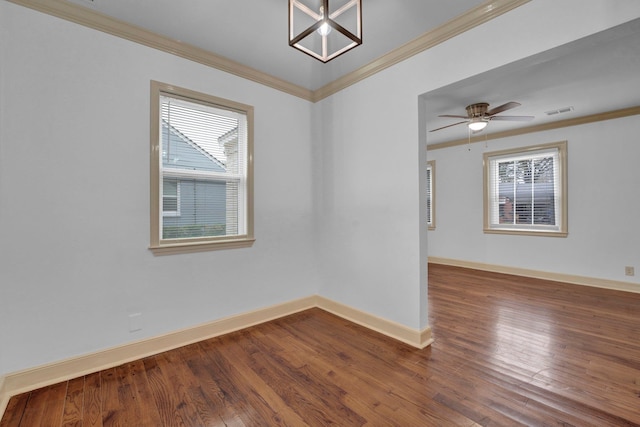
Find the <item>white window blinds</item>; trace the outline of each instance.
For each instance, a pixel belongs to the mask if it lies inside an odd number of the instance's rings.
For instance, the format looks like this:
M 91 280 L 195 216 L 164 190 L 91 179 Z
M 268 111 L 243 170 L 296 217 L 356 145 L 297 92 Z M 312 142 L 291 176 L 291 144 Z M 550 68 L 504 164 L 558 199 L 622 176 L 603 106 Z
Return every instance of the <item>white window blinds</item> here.
M 246 210 L 247 120 L 245 114 L 164 94 L 160 97 L 160 126 L 161 150 L 159 170 L 162 199 L 160 209 L 160 234 L 162 239 L 182 239 L 240 235 L 246 232 Z
M 434 178 L 435 170 L 435 161 L 427 161 L 426 178 L 426 190 L 427 194 L 426 201 L 427 205 L 426 207 L 427 223 L 428 229 L 435 229 L 435 195 L 434 188 L 435 176 Z
M 485 220 L 485 229 L 500 230 L 522 230 L 526 231 L 560 233 L 566 230 L 565 160 L 566 142 L 544 146 L 504 152 L 485 154 L 487 197 L 485 201 L 488 220 Z

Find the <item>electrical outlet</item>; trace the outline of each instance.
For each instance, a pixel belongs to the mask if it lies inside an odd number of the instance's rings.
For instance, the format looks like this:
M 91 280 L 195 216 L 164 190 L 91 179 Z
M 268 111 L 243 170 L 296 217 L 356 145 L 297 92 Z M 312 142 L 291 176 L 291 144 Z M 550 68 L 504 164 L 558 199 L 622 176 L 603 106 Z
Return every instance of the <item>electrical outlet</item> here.
M 129 331 L 130 333 L 135 332 L 142 330 L 142 323 L 141 321 L 142 313 L 134 313 L 129 315 Z
M 625 275 L 628 276 L 634 276 L 635 274 L 634 267 L 632 266 L 625 266 Z

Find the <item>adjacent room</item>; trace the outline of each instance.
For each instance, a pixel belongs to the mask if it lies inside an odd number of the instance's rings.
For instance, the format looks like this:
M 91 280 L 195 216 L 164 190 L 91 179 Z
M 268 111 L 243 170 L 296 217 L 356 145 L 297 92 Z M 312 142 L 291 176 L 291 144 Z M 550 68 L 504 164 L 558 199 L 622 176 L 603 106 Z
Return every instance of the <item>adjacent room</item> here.
M 40 425 L 545 425 L 606 426 L 639 425 L 640 367 L 640 244 L 637 160 L 640 155 L 640 2 L 633 0 L 490 0 L 381 2 L 373 0 L 305 0 L 156 2 L 152 0 L 0 0 L 0 427 Z

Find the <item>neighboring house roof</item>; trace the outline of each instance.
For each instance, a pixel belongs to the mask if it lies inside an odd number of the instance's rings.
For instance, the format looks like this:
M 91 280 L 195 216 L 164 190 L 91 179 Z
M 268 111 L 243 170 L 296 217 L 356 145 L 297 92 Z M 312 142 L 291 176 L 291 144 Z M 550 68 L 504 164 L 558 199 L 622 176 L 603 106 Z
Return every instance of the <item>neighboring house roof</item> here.
M 223 145 L 227 142 L 238 138 L 238 127 L 236 127 L 223 135 L 219 137 L 219 142 Z
M 170 132 L 169 139 L 169 143 L 173 145 L 184 145 L 179 151 L 180 155 L 172 162 L 167 162 L 163 161 L 167 167 L 193 168 L 194 164 L 199 163 L 198 168 L 209 169 L 216 171 L 222 172 L 226 171 L 226 165 L 206 150 L 189 138 L 175 127 L 170 125 L 163 119 L 162 124 L 163 135 L 168 131 Z M 164 145 L 166 140 L 163 136 L 163 150 L 165 149 Z

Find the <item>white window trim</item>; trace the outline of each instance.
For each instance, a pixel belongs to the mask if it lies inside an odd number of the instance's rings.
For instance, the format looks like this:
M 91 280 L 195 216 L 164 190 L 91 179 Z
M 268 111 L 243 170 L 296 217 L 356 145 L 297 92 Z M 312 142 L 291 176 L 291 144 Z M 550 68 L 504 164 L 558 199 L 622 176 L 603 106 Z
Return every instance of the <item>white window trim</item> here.
M 484 232 L 498 234 L 513 234 L 539 236 L 566 237 L 568 233 L 568 224 L 567 163 L 567 141 L 561 141 L 552 143 L 484 153 L 483 161 L 484 175 Z M 501 158 L 533 155 L 537 152 L 545 151 L 556 151 L 558 161 L 554 163 L 555 187 L 560 196 L 555 199 L 558 224 L 554 226 L 542 226 L 519 224 L 498 224 L 491 221 L 492 213 L 492 206 L 495 202 L 489 189 L 492 171 L 491 162 Z
M 253 145 L 254 135 L 253 126 L 254 110 L 252 106 L 247 105 L 155 81 L 151 81 L 151 115 L 150 138 L 151 145 L 150 166 L 150 250 L 156 255 L 165 255 L 225 249 L 252 247 L 254 240 L 253 187 Z M 241 186 L 244 190 L 242 197 L 246 202 L 238 207 L 243 210 L 239 213 L 245 217 L 244 226 L 240 234 L 232 236 L 222 236 L 185 239 L 162 239 L 160 228 L 162 213 L 161 209 L 162 197 L 162 180 L 160 176 L 161 146 L 160 98 L 162 94 L 227 110 L 235 111 L 246 115 L 247 129 L 247 148 L 246 185 Z M 241 184 L 245 184 L 244 177 L 239 177 Z
M 430 193 L 431 198 L 430 205 L 430 217 L 431 221 L 427 223 L 428 227 L 428 230 L 434 230 L 436 227 L 436 217 L 435 213 L 436 213 L 435 205 L 436 201 L 435 192 L 436 185 L 435 184 L 435 177 L 436 169 L 435 160 L 430 160 L 432 161 L 427 161 L 427 170 L 430 170 L 430 186 L 431 184 Z

